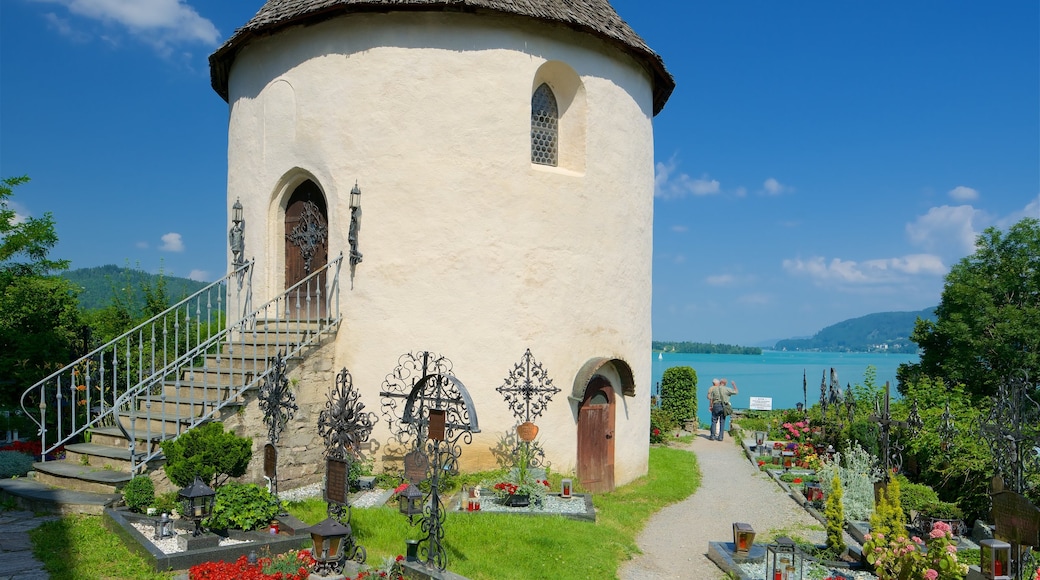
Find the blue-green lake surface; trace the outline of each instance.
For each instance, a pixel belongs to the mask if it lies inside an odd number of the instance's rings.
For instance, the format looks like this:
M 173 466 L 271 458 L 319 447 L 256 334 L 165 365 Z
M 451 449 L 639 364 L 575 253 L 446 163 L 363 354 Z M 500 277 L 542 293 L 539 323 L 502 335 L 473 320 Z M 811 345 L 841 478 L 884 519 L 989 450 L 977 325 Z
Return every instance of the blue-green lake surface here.
M 698 379 L 698 418 L 703 423 L 709 423 L 710 417 L 705 396 L 713 378 L 727 378 L 737 383 L 739 393 L 731 398 L 734 408 L 749 408 L 749 397 L 771 397 L 773 409 L 794 408 L 796 403 L 803 401 L 803 370 L 806 378 L 806 397 L 810 406 L 819 400 L 821 378 L 825 372 L 829 384 L 829 370 L 833 367 L 843 388 L 848 384 L 863 384 L 865 370 L 870 364 L 876 368 L 876 383 L 881 386 L 887 381 L 891 383 L 893 396 L 895 393 L 897 367 L 902 363 L 920 361 L 917 354 L 851 353 L 764 351 L 761 355 L 734 355 L 663 353 L 652 353 L 652 370 L 653 392 L 656 393 L 665 369 L 674 366 L 690 366 L 696 371 Z

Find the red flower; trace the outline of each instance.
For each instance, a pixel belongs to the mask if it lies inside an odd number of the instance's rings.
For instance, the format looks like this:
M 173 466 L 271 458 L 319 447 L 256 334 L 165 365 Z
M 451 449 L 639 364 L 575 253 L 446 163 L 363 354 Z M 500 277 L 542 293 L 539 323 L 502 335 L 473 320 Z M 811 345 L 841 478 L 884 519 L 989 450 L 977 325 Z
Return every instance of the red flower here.
M 652 432 L 654 436 L 656 436 L 660 435 L 660 429 L 656 428 L 654 428 Z

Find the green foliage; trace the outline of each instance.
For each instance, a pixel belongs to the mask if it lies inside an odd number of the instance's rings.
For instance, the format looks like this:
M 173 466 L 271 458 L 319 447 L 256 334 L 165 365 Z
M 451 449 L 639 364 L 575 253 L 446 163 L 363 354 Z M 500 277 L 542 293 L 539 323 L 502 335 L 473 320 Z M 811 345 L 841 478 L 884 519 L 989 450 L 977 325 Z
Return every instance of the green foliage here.
M 729 354 L 752 355 L 761 355 L 762 351 L 761 347 L 747 347 L 722 344 L 688 342 L 652 341 L 652 350 L 655 351 L 679 353 L 700 354 Z
M 0 451 L 0 479 L 25 476 L 32 469 L 33 457 L 27 454 L 17 451 Z
M 910 440 L 907 451 L 913 457 L 918 468 L 916 480 L 932 487 L 942 500 L 956 503 L 973 519 L 986 516 L 989 508 L 989 485 L 994 469 L 993 458 L 984 440 L 978 436 L 978 424 L 989 412 L 989 401 L 984 399 L 976 403 L 961 385 L 952 385 L 925 377 L 917 377 L 904 387 L 906 394 L 900 407 L 905 407 L 905 400 L 916 400 L 924 426 L 918 436 Z M 941 430 L 942 416 L 948 400 L 957 431 L 953 437 L 943 436 Z
M 866 540 L 863 552 L 867 560 L 874 568 L 874 572 L 880 580 L 915 580 L 919 578 L 940 578 L 944 580 L 962 580 L 968 572 L 967 565 L 958 560 L 957 543 L 953 539 L 950 527 L 946 524 L 938 523 L 933 526 L 927 539 L 927 543 L 919 538 L 908 539 L 905 534 L 894 538 L 873 531 L 865 536 Z
M 917 347 L 909 338 L 917 319 L 935 320 L 935 309 L 931 308 L 921 311 L 911 312 L 889 312 L 877 313 L 843 321 L 822 329 L 809 339 L 788 339 L 777 342 L 774 348 L 778 350 L 815 350 L 835 352 L 869 352 L 879 350 L 876 345 L 887 345 L 883 352 L 896 353 L 917 353 Z
M 140 513 L 150 506 L 151 506 L 155 499 L 155 491 L 153 482 L 148 476 L 140 475 L 132 478 L 124 487 L 122 491 L 124 501 L 131 511 Z
M 160 285 L 167 302 L 176 301 L 205 287 L 207 283 L 179 277 L 148 273 L 138 267 L 131 267 L 129 263 L 123 266 L 109 265 L 70 270 L 60 275 L 80 290 L 79 297 L 81 308 L 86 311 L 94 311 L 108 308 L 115 302 L 136 318 L 148 309 L 148 299 L 151 292 L 154 304 Z M 163 301 L 160 296 L 158 302 Z
M 698 405 L 697 400 L 697 375 L 695 370 L 687 365 L 667 368 L 663 374 L 661 384 L 661 408 L 669 412 L 677 422 L 682 422 L 696 418 Z
M 901 496 L 901 504 L 906 511 L 922 512 L 923 507 L 930 503 L 940 501 L 937 493 L 928 485 L 910 482 L 904 475 L 899 475 L 894 478 L 899 481 Z
M 881 455 L 880 442 L 880 430 L 877 424 L 865 418 L 854 420 L 854 422 L 848 427 L 847 437 L 850 443 L 857 444 L 872 456 L 877 457 Z
M 280 511 L 279 501 L 265 489 L 255 484 L 246 484 L 230 482 L 218 488 L 212 514 L 202 523 L 207 527 L 218 529 L 239 529 L 247 531 L 257 529 L 270 523 Z
M 835 476 L 839 477 L 844 493 L 843 503 L 845 519 L 857 521 L 867 520 L 873 511 L 874 505 L 873 483 L 881 479 L 882 473 L 875 463 L 875 459 L 855 443 L 850 445 L 844 453 L 835 453 L 833 460 L 824 461 L 817 472 L 824 495 L 829 496 L 833 490 L 829 488 Z
M 870 528 L 872 533 L 881 533 L 888 537 L 906 536 L 906 517 L 901 504 L 900 483 L 898 478 L 892 478 L 887 485 L 878 491 L 878 497 L 873 514 L 870 519 Z
M 826 546 L 828 550 L 837 553 L 845 552 L 846 546 L 843 535 L 845 516 L 845 510 L 843 504 L 843 490 L 841 479 L 837 474 L 830 479 L 830 490 L 826 494 L 825 516 L 826 520 Z
M 945 519 L 963 519 L 963 512 L 956 504 L 939 500 L 929 502 L 922 507 L 921 513 L 934 518 Z
M 151 507 L 154 507 L 160 513 L 180 513 L 180 503 L 177 490 L 156 495 L 154 499 Z
M 662 443 L 679 426 L 670 412 L 660 408 L 652 408 L 650 414 L 650 443 Z
M 252 439 L 237 436 L 232 432 L 224 432 L 223 424 L 219 422 L 211 422 L 197 427 L 172 440 L 162 443 L 162 450 L 166 458 L 165 471 L 170 481 L 179 487 L 186 487 L 194 481 L 196 475 L 209 485 L 218 487 L 228 479 L 241 476 L 245 473 L 252 454 Z
M 977 237 L 975 253 L 962 259 L 947 275 L 936 321 L 920 320 L 911 336 L 923 350 L 919 364 L 901 365 L 899 375 L 901 384 L 921 376 L 941 378 L 948 384 L 964 384 L 974 400 L 994 395 L 1000 382 L 1025 372 L 1031 377 L 1040 376 L 1040 275 L 1036 257 L 1040 255 L 1040 220 L 1026 218 L 1013 225 L 1004 233 L 992 226 Z
M 43 563 L 50 578 L 73 579 L 100 579 L 169 580 L 175 577 L 170 573 L 156 573 L 150 563 L 129 549 L 120 535 L 112 533 L 104 526 L 100 516 L 67 516 L 60 519 L 45 522 L 28 533 L 33 546 L 33 555 Z
M 31 180 L 27 176 L 0 179 L 0 273 L 16 276 L 43 276 L 53 271 L 67 269 L 68 261 L 53 261 L 48 259 L 48 254 L 58 241 L 55 231 L 53 218 L 50 212 L 45 213 L 42 218 L 19 216 L 10 205 L 14 187 L 24 184 Z

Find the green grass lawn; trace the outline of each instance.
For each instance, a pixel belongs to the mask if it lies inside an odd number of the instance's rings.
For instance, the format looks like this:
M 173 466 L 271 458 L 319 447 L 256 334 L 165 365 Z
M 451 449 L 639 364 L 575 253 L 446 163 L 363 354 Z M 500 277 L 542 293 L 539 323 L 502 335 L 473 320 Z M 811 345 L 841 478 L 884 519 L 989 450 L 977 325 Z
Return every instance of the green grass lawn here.
M 559 579 L 614 578 L 621 564 L 639 551 L 634 540 L 655 512 L 692 494 L 700 484 L 700 472 L 692 452 L 656 446 L 651 448 L 649 474 L 611 493 L 595 495 L 596 523 L 576 521 L 558 516 L 529 516 L 492 513 L 448 513 L 444 528 L 449 570 L 474 580 L 550 577 Z M 45 523 L 31 533 L 35 553 L 54 577 L 74 579 L 100 578 L 127 579 L 172 578 L 172 574 L 152 574 L 145 562 L 127 549 L 115 535 L 106 532 L 98 516 L 81 516 Z M 412 527 L 395 509 L 385 507 L 373 509 L 353 509 L 351 523 L 357 542 L 367 549 L 369 565 L 378 566 L 385 558 L 404 553 L 405 539 L 420 539 L 419 526 Z M 311 525 L 325 518 L 325 503 L 314 500 L 290 505 L 290 512 Z

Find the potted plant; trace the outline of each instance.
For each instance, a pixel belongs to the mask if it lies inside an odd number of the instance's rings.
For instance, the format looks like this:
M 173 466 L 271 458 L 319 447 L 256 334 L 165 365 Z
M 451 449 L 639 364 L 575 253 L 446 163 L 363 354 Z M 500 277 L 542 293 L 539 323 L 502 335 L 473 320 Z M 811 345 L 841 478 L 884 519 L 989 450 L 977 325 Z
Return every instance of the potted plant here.
M 963 521 L 963 512 L 956 504 L 939 500 L 929 502 L 922 506 L 914 525 L 920 530 L 932 530 L 935 523 L 940 522 L 948 525 L 951 529 L 954 537 L 962 535 L 965 528 Z

